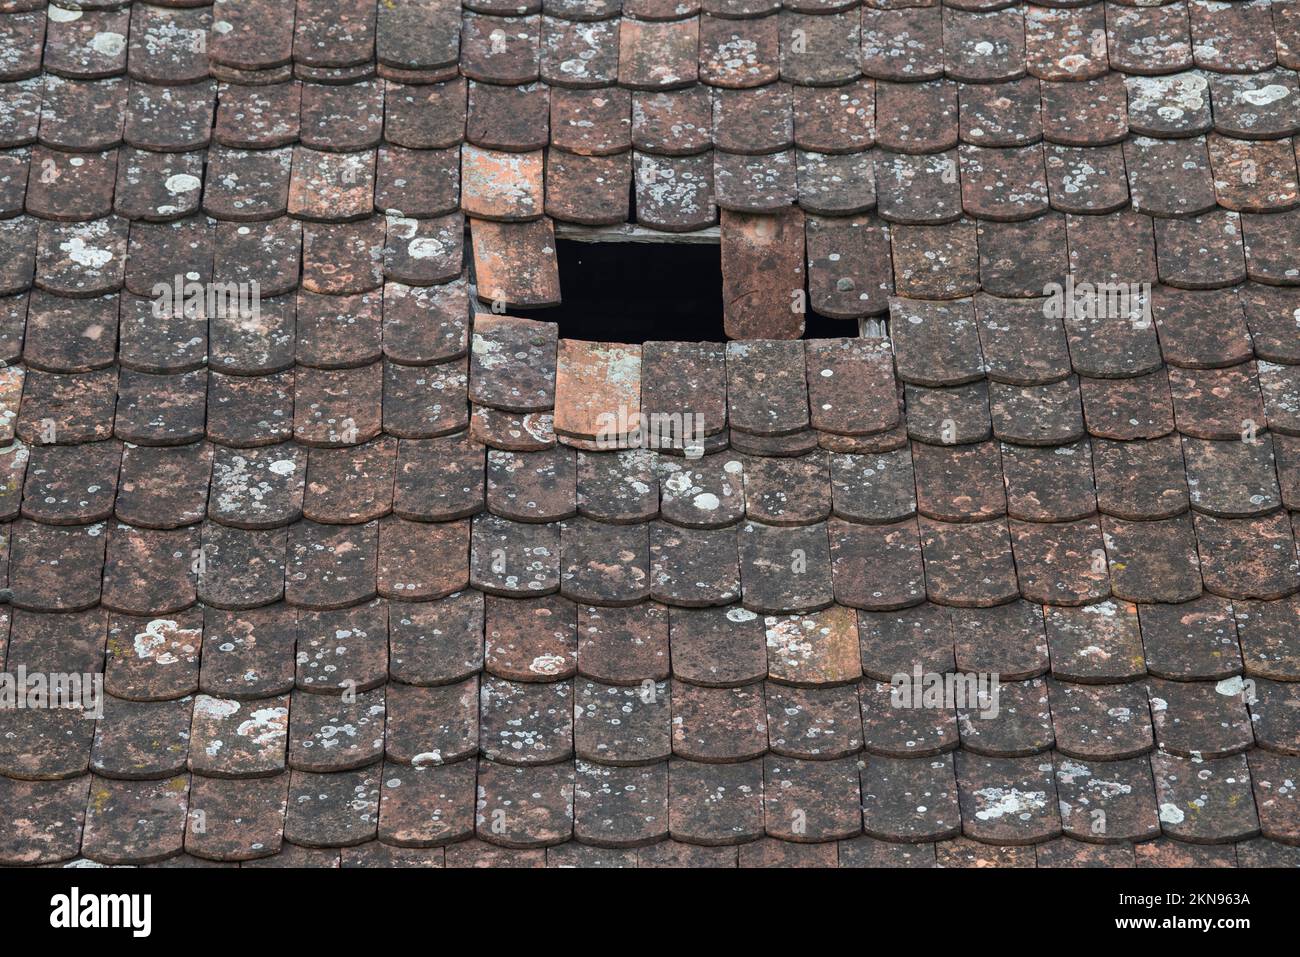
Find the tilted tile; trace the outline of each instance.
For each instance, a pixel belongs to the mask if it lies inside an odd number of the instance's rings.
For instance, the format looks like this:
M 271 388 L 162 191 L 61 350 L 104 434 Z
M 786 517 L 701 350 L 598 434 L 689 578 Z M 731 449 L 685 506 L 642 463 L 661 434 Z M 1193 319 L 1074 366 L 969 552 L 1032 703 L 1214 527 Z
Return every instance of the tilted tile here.
M 690 155 L 706 149 L 711 145 L 712 115 L 712 97 L 710 91 L 701 85 L 678 90 L 659 92 L 635 92 L 632 97 L 631 128 L 632 143 L 639 150 L 662 155 Z M 564 145 L 557 138 L 556 145 Z
M 119 77 L 95 81 L 68 80 L 49 74 L 45 74 L 39 133 L 40 142 L 48 146 L 78 151 L 98 151 L 116 146 L 121 142 L 128 89 L 127 79 Z
M 834 318 L 850 318 L 883 312 L 888 308 L 888 298 L 893 292 L 892 264 L 889 259 L 889 241 L 887 227 L 873 217 L 810 217 L 805 218 L 805 231 L 808 283 L 812 307 L 817 313 Z
M 1266 212 L 1290 209 L 1300 201 L 1300 181 L 1297 177 L 1295 152 L 1287 141 L 1272 140 L 1258 141 L 1236 139 L 1213 133 L 1208 138 L 1209 154 L 1214 176 L 1214 186 L 1219 205 L 1232 210 L 1246 212 Z
M 1017 396 L 1030 397 L 1038 393 L 1048 393 L 1063 387 L 1046 387 L 1023 389 L 1001 387 L 1002 401 L 996 409 L 990 408 L 990 387 L 983 380 L 965 385 L 948 388 L 924 388 L 908 385 L 905 390 L 905 403 L 908 413 L 906 429 L 909 438 L 933 445 L 967 444 L 984 441 L 991 436 L 991 415 L 996 413 L 1000 430 L 1016 433 L 1014 408 L 1008 406 L 1008 398 L 1013 403 Z M 1059 431 L 1059 424 L 1053 423 L 1052 433 Z
M 539 307 L 558 304 L 560 297 L 558 267 L 556 262 L 554 225 L 549 218 L 544 218 L 524 223 L 496 223 L 486 220 L 471 220 L 474 261 L 480 298 L 502 306 Z

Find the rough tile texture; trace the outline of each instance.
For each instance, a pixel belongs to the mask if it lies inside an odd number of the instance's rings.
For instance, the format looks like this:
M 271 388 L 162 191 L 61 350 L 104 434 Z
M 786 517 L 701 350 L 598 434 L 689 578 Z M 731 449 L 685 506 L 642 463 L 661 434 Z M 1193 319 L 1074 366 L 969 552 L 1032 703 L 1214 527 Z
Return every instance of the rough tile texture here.
M 299 866 L 1260 866 L 1296 860 L 1300 677 L 1300 207 L 1297 18 L 1291 3 L 1091 4 L 705 3 L 534 3 L 263 0 L 202 5 L 0 3 L 0 661 L 7 671 L 103 674 L 107 699 L 97 722 L 60 710 L 0 710 L 0 864 L 207 862 Z M 630 188 L 641 227 L 680 232 L 720 226 L 730 345 L 671 343 L 572 342 L 508 309 L 558 301 L 554 222 L 621 223 Z M 1000 678 L 997 697 L 892 694 L 898 676 Z M 845 324 L 842 339 L 802 342 L 804 304 Z M 186 295 L 208 282 L 260 293 L 250 309 Z

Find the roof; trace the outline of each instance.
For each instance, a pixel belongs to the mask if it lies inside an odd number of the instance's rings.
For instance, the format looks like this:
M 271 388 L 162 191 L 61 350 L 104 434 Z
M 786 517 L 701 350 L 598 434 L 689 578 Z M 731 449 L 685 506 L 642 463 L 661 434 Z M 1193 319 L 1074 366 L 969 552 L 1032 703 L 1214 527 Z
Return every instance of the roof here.
M 4 519 L 0 657 L 9 673 L 102 673 L 107 697 L 97 722 L 68 711 L 0 709 L 1 864 L 1253 866 L 1300 863 L 1300 555 L 1300 196 L 1293 136 L 1300 130 L 1300 8 L 1288 1 L 1028 5 L 825 0 L 465 0 L 228 0 L 213 5 L 0 0 L 0 518 Z M 563 340 L 554 324 L 509 314 L 559 299 L 555 229 L 629 220 L 666 233 L 720 225 L 727 343 L 624 343 Z M 999 678 L 997 716 L 978 701 L 898 708 L 890 684 L 897 674 Z M 226 295 L 258 290 L 256 314 L 154 308 L 175 282 Z M 1139 316 L 1052 310 L 1042 297 L 1064 284 L 1101 283 Z M 698 442 L 628 449 L 637 419 L 698 426 Z M 843 338 L 800 341 L 800 291 L 813 311 L 845 321 Z M 859 319 L 887 320 L 888 338 L 858 338 Z

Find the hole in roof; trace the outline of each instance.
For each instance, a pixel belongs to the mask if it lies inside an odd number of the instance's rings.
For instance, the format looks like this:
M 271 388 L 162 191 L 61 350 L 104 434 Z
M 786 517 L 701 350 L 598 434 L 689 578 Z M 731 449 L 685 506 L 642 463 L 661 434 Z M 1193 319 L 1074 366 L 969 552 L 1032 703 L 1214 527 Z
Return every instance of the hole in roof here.
M 588 242 L 560 239 L 556 243 L 562 302 L 558 307 L 510 312 L 558 324 L 560 338 L 640 344 L 648 340 L 724 342 L 720 247 L 717 243 Z
M 558 324 L 560 338 L 633 344 L 649 341 L 698 341 L 725 342 L 720 245 L 716 241 L 648 242 L 595 242 L 558 238 L 556 244 L 562 301 L 559 306 L 540 309 L 511 308 L 511 314 Z M 857 320 L 831 318 L 809 310 L 805 316 L 804 339 L 854 337 L 860 334 Z

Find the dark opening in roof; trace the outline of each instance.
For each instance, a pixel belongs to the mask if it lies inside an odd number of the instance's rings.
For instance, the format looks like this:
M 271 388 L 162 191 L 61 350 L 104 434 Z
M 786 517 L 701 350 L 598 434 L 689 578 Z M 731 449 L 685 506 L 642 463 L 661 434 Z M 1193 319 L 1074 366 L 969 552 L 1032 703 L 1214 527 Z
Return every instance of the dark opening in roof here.
M 720 247 L 715 243 L 587 242 L 561 239 L 556 241 L 562 301 L 558 307 L 523 312 L 530 317 L 559 324 L 560 338 L 640 344 L 648 340 L 685 341 L 727 341 L 723 331 L 722 281 Z
M 647 341 L 729 341 L 724 331 L 721 250 L 718 242 L 598 242 L 557 239 L 557 251 L 562 301 L 560 306 L 533 310 L 511 309 L 512 313 L 558 324 L 560 338 L 638 344 Z M 805 316 L 805 339 L 851 337 L 859 335 L 858 321 L 830 318 L 809 310 Z

